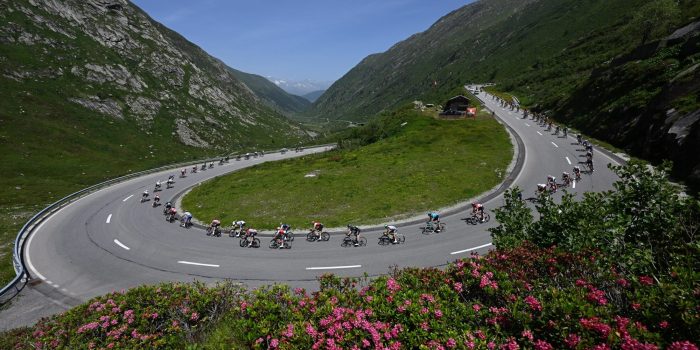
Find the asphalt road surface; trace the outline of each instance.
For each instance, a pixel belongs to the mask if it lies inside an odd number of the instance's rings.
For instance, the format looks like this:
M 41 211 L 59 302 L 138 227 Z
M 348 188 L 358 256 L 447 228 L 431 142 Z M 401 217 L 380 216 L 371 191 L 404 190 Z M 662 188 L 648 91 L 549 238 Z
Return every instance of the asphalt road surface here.
M 151 193 L 157 179 L 163 181 L 171 174 L 176 176 L 174 188 L 159 191 L 162 203 L 209 178 L 259 163 L 324 151 L 324 147 L 297 152 L 266 154 L 263 158 L 235 161 L 203 171 L 180 178 L 178 170 L 156 173 L 108 187 L 74 202 L 47 219 L 32 235 L 24 252 L 30 273 L 36 282 L 28 288 L 42 291 L 41 296 L 66 306 L 112 291 L 163 281 L 191 281 L 195 279 L 208 282 L 224 279 L 240 281 L 252 287 L 279 282 L 314 289 L 316 276 L 329 272 L 345 276 L 378 275 L 387 273 L 391 266 L 440 266 L 475 251 L 484 253 L 492 246 L 488 228 L 496 225 L 492 209 L 501 205 L 503 200 L 501 194 L 483 204 L 492 217 L 489 223 L 474 225 L 465 223 L 466 211 L 441 218 L 448 230 L 438 234 L 422 235 L 418 224 L 399 227 L 406 238 L 405 244 L 384 246 L 377 245 L 379 230 L 361 233 L 368 239 L 367 247 L 340 247 L 342 237 L 335 235 L 327 242 L 306 242 L 302 236 L 308 228 L 296 228 L 297 236 L 290 250 L 267 248 L 270 237 L 261 237 L 262 247 L 257 249 L 239 247 L 239 239 L 227 237 L 207 237 L 203 229 L 179 227 L 178 223 L 166 223 L 161 207 L 153 208 L 150 202 L 140 203 L 141 193 L 147 188 Z M 555 136 L 529 119 L 523 119 L 521 113 L 502 108 L 488 95 L 481 93 L 480 97 L 489 108 L 523 140 L 525 158 L 522 168 L 516 169 L 514 184 L 522 188 L 524 198 L 533 197 L 537 183 L 545 183 L 548 174 L 560 177 L 584 159 L 584 153 L 573 137 Z M 596 170 L 595 174 L 583 174 L 583 179 L 566 189 L 580 194 L 586 191 L 610 190 L 616 175 L 607 169 L 606 164 L 618 162 L 595 149 Z M 561 196 L 560 191 L 554 195 L 555 199 Z

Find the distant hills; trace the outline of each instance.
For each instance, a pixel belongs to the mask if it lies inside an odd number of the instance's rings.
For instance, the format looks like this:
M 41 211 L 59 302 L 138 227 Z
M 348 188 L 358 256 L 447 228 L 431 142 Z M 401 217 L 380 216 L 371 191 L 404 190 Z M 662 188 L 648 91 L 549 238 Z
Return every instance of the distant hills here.
M 700 183 L 700 166 L 695 152 L 687 152 L 689 146 L 698 144 L 699 120 L 698 81 L 698 51 L 696 22 L 700 14 L 700 2 L 685 0 L 481 0 L 465 6 L 441 18 L 427 30 L 398 43 L 385 52 L 368 56 L 329 88 L 303 116 L 309 120 L 332 119 L 361 121 L 374 118 L 378 113 L 417 99 L 438 104 L 434 99 L 468 82 L 495 82 L 498 89 L 515 93 L 523 104 L 540 111 L 548 111 L 554 117 L 639 156 L 655 161 L 665 158 L 676 160 L 675 175 Z
M 299 96 L 303 96 L 316 91 L 322 90 L 326 90 L 333 82 L 329 81 L 317 81 L 309 79 L 299 80 L 294 80 L 278 78 L 269 76 L 266 78 L 282 89 L 291 94 Z
M 326 90 L 318 90 L 306 94 L 301 97 L 303 97 L 312 103 L 316 101 Z
M 243 72 L 231 68 L 232 73 L 255 93 L 257 96 L 271 107 L 288 116 L 305 111 L 311 106 L 311 101 L 306 98 L 289 93 L 284 90 L 277 85 L 262 76 Z

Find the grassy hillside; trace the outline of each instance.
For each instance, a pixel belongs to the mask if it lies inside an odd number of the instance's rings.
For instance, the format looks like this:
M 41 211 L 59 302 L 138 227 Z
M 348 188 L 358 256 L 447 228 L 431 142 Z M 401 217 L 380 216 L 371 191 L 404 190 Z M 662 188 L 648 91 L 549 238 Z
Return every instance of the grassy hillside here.
M 10 256 L 15 235 L 26 219 L 48 204 L 74 191 L 106 179 L 157 166 L 242 149 L 281 147 L 305 139 L 305 133 L 283 116 L 265 105 L 219 61 L 182 37 L 153 21 L 142 11 L 128 3 L 91 3 L 79 1 L 41 2 L 20 0 L 0 3 L 0 162 L 3 175 L 0 182 L 0 284 L 14 277 Z
M 408 108 L 403 108 L 364 127 L 351 131 L 340 143 L 344 149 L 319 155 L 308 156 L 297 159 L 260 165 L 215 179 L 193 189 L 183 200 L 183 206 L 204 222 L 219 217 L 224 223 L 243 218 L 255 228 L 272 229 L 284 221 L 295 227 L 306 227 L 311 220 L 320 220 L 329 227 L 339 227 L 349 223 L 366 224 L 383 222 L 411 216 L 466 200 L 497 185 L 505 175 L 505 170 L 512 157 L 512 146 L 503 127 L 487 113 L 474 120 L 438 120 L 434 111 L 425 113 Z M 358 144 L 370 144 L 357 149 Z
M 346 120 L 365 120 L 373 118 L 378 112 L 415 99 L 432 100 L 452 87 L 470 82 L 495 82 L 498 90 L 515 94 L 523 104 L 539 111 L 550 111 L 552 118 L 573 123 L 584 131 L 640 157 L 655 161 L 668 157 L 680 165 L 673 172 L 682 177 L 690 176 L 693 183 L 700 184 L 700 167 L 695 159 L 688 159 L 689 149 L 698 145 L 698 124 L 693 112 L 697 111 L 697 54 L 700 50 L 697 43 L 698 28 L 695 24 L 700 15 L 700 2 L 687 0 L 553 0 L 527 1 L 481 0 L 446 15 L 425 32 L 414 35 L 383 53 L 369 56 L 333 85 L 305 115 L 311 118 L 334 118 Z M 691 23 L 684 37 L 667 40 L 674 31 Z M 671 122 L 664 123 L 664 112 L 676 110 Z M 645 146 L 640 143 L 648 138 L 655 142 Z

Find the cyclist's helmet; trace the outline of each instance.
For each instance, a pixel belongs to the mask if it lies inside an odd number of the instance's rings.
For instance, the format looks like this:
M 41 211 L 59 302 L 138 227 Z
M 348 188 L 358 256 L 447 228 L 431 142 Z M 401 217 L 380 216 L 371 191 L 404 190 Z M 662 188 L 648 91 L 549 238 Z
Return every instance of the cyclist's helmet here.
M 388 228 L 388 224 L 387 226 L 385 223 L 384 228 Z
M 353 225 L 349 224 L 348 223 L 347 228 L 351 228 L 352 226 Z

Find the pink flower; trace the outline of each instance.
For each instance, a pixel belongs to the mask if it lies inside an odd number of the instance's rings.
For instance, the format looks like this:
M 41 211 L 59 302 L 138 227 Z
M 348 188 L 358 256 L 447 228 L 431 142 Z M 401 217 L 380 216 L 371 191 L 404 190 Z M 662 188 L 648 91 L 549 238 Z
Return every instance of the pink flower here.
M 521 332 L 522 337 L 523 337 L 529 340 L 529 341 L 533 341 L 534 337 L 532 332 L 529 330 L 525 330 Z
M 694 344 L 688 341 L 682 341 L 678 342 L 674 342 L 666 349 L 669 350 L 698 350 L 698 347 Z
M 643 285 L 649 286 L 654 284 L 654 282 L 652 278 L 648 276 L 639 276 L 639 282 Z
M 423 307 L 420 311 L 421 314 L 427 314 L 429 311 L 429 309 L 425 307 Z
M 641 307 L 642 306 L 638 303 L 631 303 L 631 308 L 636 311 L 640 309 Z
M 591 330 L 598 332 L 603 339 L 607 338 L 611 331 L 611 327 L 604 323 L 600 321 L 600 319 L 596 317 L 592 317 L 587 319 L 585 318 L 580 318 L 580 323 L 583 328 Z
M 472 307 L 475 312 L 479 312 L 481 308 L 482 307 L 478 304 L 473 304 L 473 306 Z
M 430 328 L 427 322 L 423 322 L 420 324 L 420 328 L 424 330 L 424 331 L 428 331 Z
M 392 278 L 389 278 L 387 281 L 387 288 L 393 293 L 394 293 L 401 289 L 401 287 L 397 281 L 396 283 L 396 280 Z
M 630 284 L 626 279 L 622 278 L 619 279 L 615 282 L 622 287 L 628 287 Z
M 458 282 L 457 281 L 454 285 L 454 288 L 457 293 L 461 293 L 463 289 L 463 287 L 462 283 Z
M 502 344 L 501 349 L 504 350 L 519 350 L 520 348 L 515 339 L 511 338 L 509 338 L 507 342 L 504 344 Z
M 449 338 L 446 343 L 446 346 L 449 348 L 455 348 L 457 344 L 454 338 Z
M 524 300 L 525 304 L 526 302 L 530 308 L 534 311 L 541 311 L 542 309 L 542 307 L 540 303 L 537 299 L 532 296 L 527 296 Z
M 659 323 L 659 327 L 663 329 L 664 329 L 668 328 L 669 324 L 667 321 L 663 321 Z
M 199 314 L 197 312 L 193 312 L 190 317 L 190 320 L 193 321 L 197 321 L 199 318 Z
M 607 299 L 605 298 L 605 294 L 606 293 L 601 290 L 596 289 L 592 289 L 587 295 L 587 298 L 589 301 L 598 303 L 600 305 L 606 305 L 607 303 Z
M 275 338 L 270 341 L 270 347 L 274 349 L 278 347 L 279 346 L 279 342 L 278 339 Z
M 434 314 L 436 318 L 440 319 L 443 315 L 442 311 L 440 310 L 435 310 Z
M 292 324 L 288 324 L 287 329 L 283 334 L 286 337 L 290 338 L 294 336 L 294 325 Z
M 366 296 L 365 299 L 367 303 L 372 302 L 373 298 L 372 296 Z
M 576 347 L 579 343 L 581 339 L 576 333 L 570 333 L 565 340 L 565 343 L 571 348 L 576 348 Z
M 552 345 L 547 342 L 543 340 L 539 340 L 539 338 L 534 344 L 534 348 L 537 350 L 553 350 L 554 348 Z

